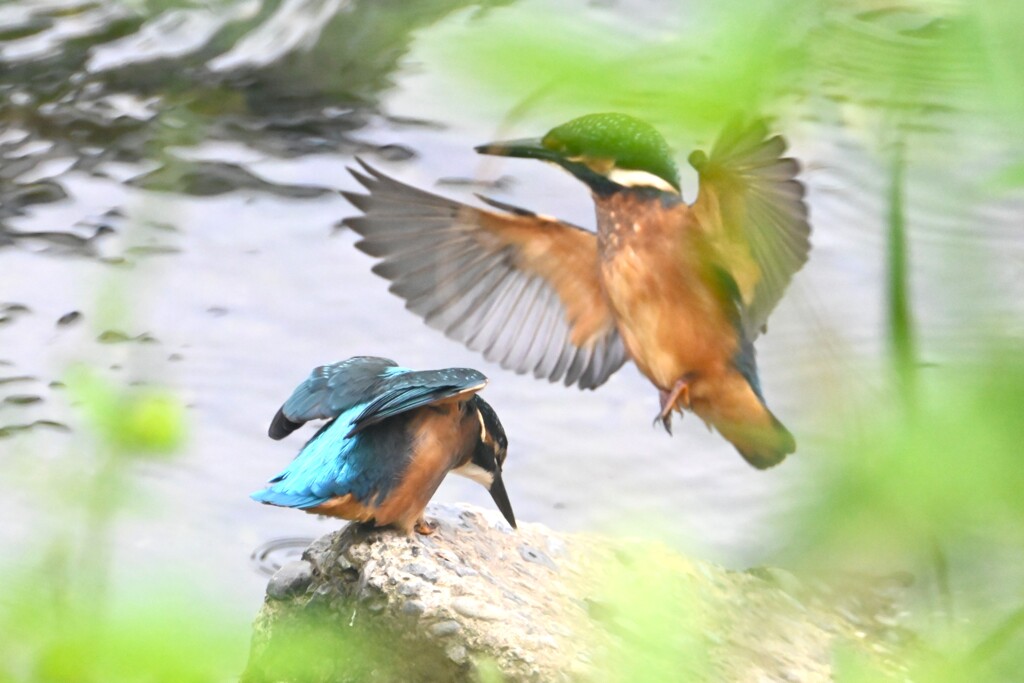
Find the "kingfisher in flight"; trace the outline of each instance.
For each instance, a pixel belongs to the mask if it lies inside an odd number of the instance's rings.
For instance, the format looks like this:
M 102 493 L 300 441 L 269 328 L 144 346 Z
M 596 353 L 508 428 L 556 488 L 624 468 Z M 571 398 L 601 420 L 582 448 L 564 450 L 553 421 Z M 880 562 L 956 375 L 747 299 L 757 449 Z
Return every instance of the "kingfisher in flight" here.
M 487 383 L 486 377 L 476 370 L 461 368 L 415 371 L 397 365 L 393 360 L 375 357 L 357 357 L 317 368 L 295 390 L 273 418 L 268 436 L 279 441 L 308 421 L 322 419 L 329 421 L 309 440 L 289 466 L 251 497 L 260 502 L 382 526 L 393 526 L 406 532 L 432 533 L 433 527 L 423 517 L 427 504 L 449 471 L 470 478 L 486 487 L 506 520 L 515 529 L 515 518 L 501 476 L 507 450 L 507 438 L 495 410 L 477 394 Z
M 429 324 L 508 369 L 589 389 L 598 387 L 629 358 L 656 387 L 660 398 L 659 420 L 670 433 L 672 412 L 692 411 L 726 438 L 754 468 L 775 466 L 796 449 L 794 437 L 767 408 L 759 381 L 753 345 L 793 276 L 808 259 L 810 229 L 798 162 L 785 156 L 786 143 L 781 136 L 770 136 L 763 121 L 727 125 L 708 154 L 697 150 L 688 159 L 699 175 L 699 190 L 693 203 L 683 201 L 677 167 L 664 137 L 650 125 L 626 114 L 589 114 L 555 127 L 542 137 L 490 143 L 475 148 L 478 153 L 545 161 L 566 170 L 589 187 L 596 209 L 596 232 L 481 196 L 495 211 L 472 207 L 404 184 L 364 164 L 349 171 L 370 194 L 342 193 L 362 214 L 342 222 L 362 237 L 356 248 L 380 260 L 372 270 L 392 282 L 390 289 Z

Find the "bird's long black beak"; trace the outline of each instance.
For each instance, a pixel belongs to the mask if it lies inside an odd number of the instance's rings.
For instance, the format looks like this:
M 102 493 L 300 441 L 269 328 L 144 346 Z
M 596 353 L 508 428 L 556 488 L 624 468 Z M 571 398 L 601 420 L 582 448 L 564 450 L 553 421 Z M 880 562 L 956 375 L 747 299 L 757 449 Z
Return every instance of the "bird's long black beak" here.
M 495 471 L 494 479 L 489 489 L 492 498 L 501 512 L 512 528 L 517 528 L 513 511 L 499 471 Z
M 549 161 L 558 161 L 563 158 L 559 153 L 544 146 L 541 138 L 524 138 L 515 140 L 493 142 L 475 147 L 476 152 L 483 154 L 511 157 L 539 159 Z

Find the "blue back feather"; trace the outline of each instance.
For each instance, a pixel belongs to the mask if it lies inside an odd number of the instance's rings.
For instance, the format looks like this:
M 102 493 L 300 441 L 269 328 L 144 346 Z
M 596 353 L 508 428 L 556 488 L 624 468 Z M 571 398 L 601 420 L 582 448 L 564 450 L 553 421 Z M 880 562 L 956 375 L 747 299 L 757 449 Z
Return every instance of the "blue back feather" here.
M 764 403 L 764 398 L 762 394 L 756 363 L 756 357 L 753 343 L 748 339 L 740 327 L 740 345 L 733 359 L 733 363 L 737 369 L 743 376 L 759 399 Z
M 333 498 L 350 494 L 359 502 L 372 507 L 381 504 L 404 474 L 411 459 L 412 440 L 408 428 L 416 409 L 483 387 L 487 379 L 475 370 L 461 368 L 427 371 L 412 371 L 386 359 L 360 357 L 315 369 L 310 377 L 298 387 L 276 416 L 270 431 L 272 437 L 281 438 L 304 422 L 319 417 L 333 418 L 304 447 L 286 469 L 270 481 L 270 486 L 250 495 L 257 501 L 286 507 L 309 508 L 322 504 Z
M 744 306 L 739 288 L 732 276 L 723 268 L 713 266 L 713 273 L 719 286 L 723 304 L 736 332 L 738 339 L 738 348 L 732 360 L 733 364 L 746 380 L 759 399 L 764 403 L 757 369 L 755 349 L 752 341 L 745 331 L 743 324 L 743 314 Z
M 355 419 L 366 407 L 366 403 L 360 403 L 345 411 L 314 436 L 283 472 L 273 479 L 268 487 L 251 495 L 257 501 L 288 507 L 307 508 L 322 504 L 335 497 L 351 493 L 355 499 L 364 504 L 376 504 L 384 499 L 405 468 L 408 460 L 400 453 L 382 452 L 387 446 L 378 430 L 366 431 L 347 437 Z M 404 436 L 404 430 L 398 429 L 398 436 Z M 368 500 L 375 491 L 374 501 Z

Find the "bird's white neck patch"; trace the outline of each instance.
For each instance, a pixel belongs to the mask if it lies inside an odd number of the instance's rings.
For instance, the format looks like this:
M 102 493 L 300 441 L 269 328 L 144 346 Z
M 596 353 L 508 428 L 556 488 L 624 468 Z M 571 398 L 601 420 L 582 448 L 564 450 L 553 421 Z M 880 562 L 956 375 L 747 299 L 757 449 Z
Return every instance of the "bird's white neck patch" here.
M 617 184 L 627 187 L 653 187 L 662 191 L 679 194 L 678 190 L 665 180 L 651 173 L 645 171 L 629 169 L 612 168 L 607 174 L 608 179 Z
M 494 474 L 471 462 L 452 470 L 455 473 L 472 480 L 480 484 L 489 489 L 494 481 Z
M 481 428 L 480 437 L 481 442 L 488 444 L 493 444 L 494 440 L 487 428 L 482 412 L 478 408 L 477 412 L 479 423 Z

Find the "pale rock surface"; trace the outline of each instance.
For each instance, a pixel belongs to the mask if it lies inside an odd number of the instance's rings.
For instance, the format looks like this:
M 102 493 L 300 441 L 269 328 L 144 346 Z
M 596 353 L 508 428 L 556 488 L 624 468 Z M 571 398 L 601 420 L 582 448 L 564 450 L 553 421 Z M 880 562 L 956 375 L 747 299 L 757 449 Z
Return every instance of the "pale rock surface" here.
M 783 570 L 765 569 L 737 572 L 683 557 L 658 542 L 557 533 L 540 524 L 524 524 L 515 532 L 494 512 L 470 506 L 431 506 L 427 513 L 438 529 L 429 537 L 350 525 L 313 543 L 300 561 L 282 567 L 269 583 L 267 600 L 255 623 L 250 661 L 242 681 L 594 681 L 675 680 L 755 682 L 832 681 L 835 646 L 841 644 L 897 673 L 895 654 L 903 637 L 896 603 L 904 589 L 898 580 L 860 582 L 837 589 L 808 585 Z

